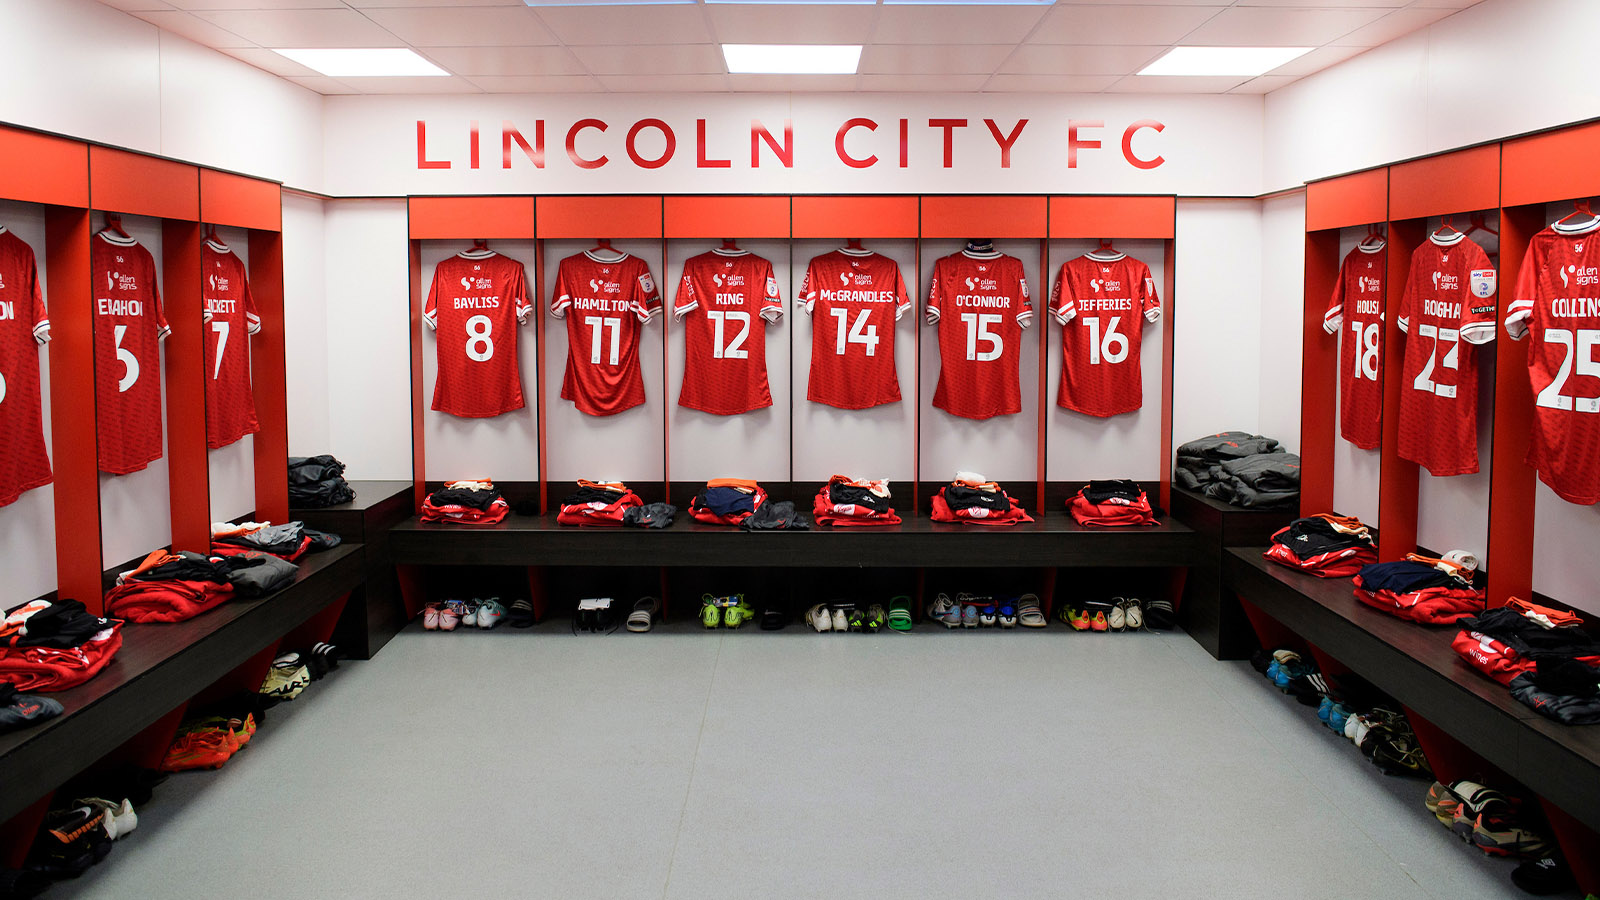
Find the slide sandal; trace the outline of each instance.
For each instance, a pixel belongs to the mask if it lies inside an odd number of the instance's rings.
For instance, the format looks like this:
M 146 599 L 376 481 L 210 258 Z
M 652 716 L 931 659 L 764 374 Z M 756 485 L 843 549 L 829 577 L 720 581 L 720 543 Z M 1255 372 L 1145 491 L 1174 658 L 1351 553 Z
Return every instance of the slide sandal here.
M 888 628 L 900 632 L 908 632 L 912 630 L 913 624 L 910 608 L 910 597 L 903 595 L 891 598 L 888 614 Z
M 1046 628 L 1048 623 L 1042 611 L 1039 599 L 1035 594 L 1024 594 L 1019 599 L 1017 605 L 1018 624 L 1027 628 Z
M 653 626 L 659 607 L 659 601 L 653 597 L 644 597 L 637 601 L 626 622 L 627 629 L 631 632 L 649 632 Z

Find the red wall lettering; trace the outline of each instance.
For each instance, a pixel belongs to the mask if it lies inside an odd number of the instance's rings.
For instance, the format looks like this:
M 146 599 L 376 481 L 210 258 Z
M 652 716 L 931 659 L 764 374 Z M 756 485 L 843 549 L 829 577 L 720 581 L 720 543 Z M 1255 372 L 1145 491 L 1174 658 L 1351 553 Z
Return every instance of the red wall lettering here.
M 675 151 L 676 141 L 674 133 L 664 121 L 652 117 L 640 120 L 630 127 L 625 140 L 625 149 L 630 159 L 641 168 L 650 169 L 659 168 L 671 159 Z M 654 160 L 648 160 L 640 156 L 637 152 L 635 144 L 637 136 L 644 128 L 655 128 L 661 131 L 665 138 L 665 145 L 662 155 Z
M 953 168 L 953 129 L 957 127 L 967 127 L 967 119 L 929 119 L 929 127 L 943 129 L 943 168 Z
M 845 139 L 849 131 L 855 128 L 865 128 L 874 132 L 878 124 L 869 118 L 852 118 L 843 123 L 836 134 L 835 143 L 836 152 L 841 161 L 853 168 L 865 168 L 873 165 L 879 160 L 876 155 L 860 158 L 853 157 L 845 150 Z
M 603 132 L 608 128 L 607 124 L 602 120 L 590 118 L 577 120 L 568 130 L 565 145 L 567 154 L 573 163 L 581 168 L 594 169 L 602 167 L 609 161 L 607 156 L 603 155 L 591 160 L 579 156 L 575 146 L 577 134 L 582 130 L 591 128 Z
M 1139 158 L 1134 155 L 1132 148 L 1133 137 L 1139 130 L 1150 129 L 1159 133 L 1165 130 L 1165 124 L 1155 120 L 1140 120 L 1132 124 L 1125 130 L 1122 140 L 1122 151 L 1125 158 L 1131 165 L 1141 169 L 1152 169 L 1162 165 L 1165 161 L 1164 157 L 1158 155 L 1148 160 Z
M 698 168 L 731 168 L 731 159 L 708 159 L 707 152 L 706 119 L 697 119 L 697 157 L 696 164 Z
M 502 168 L 511 169 L 511 149 L 513 142 L 517 145 L 534 166 L 541 169 L 545 167 L 545 119 L 536 120 L 535 142 L 533 148 L 510 120 L 503 121 L 502 134 Z
M 480 132 L 478 120 L 472 120 L 470 124 L 469 143 L 469 167 L 475 170 L 480 167 Z
M 908 167 L 909 161 L 909 120 L 902 117 L 899 121 L 899 167 L 903 169 Z
M 1100 128 L 1104 126 L 1104 122 L 1100 120 L 1068 120 L 1068 168 L 1075 168 L 1077 164 L 1078 149 L 1098 149 L 1102 146 L 1100 140 L 1088 139 L 1078 139 L 1078 128 Z
M 760 168 L 759 153 L 760 146 L 763 141 L 777 155 L 784 168 L 792 168 L 794 164 L 793 119 L 785 119 L 783 140 L 781 148 L 772 134 L 758 119 L 751 122 L 751 135 L 750 144 L 751 168 Z
M 422 169 L 449 169 L 452 164 L 447 160 L 427 160 L 426 145 L 426 121 L 417 119 L 417 168 Z
M 1010 151 L 1028 122 L 1028 119 L 1019 119 L 1009 134 L 1002 136 L 1001 132 L 994 120 L 985 118 L 986 125 L 999 146 L 1001 154 L 1001 168 L 1010 168 Z

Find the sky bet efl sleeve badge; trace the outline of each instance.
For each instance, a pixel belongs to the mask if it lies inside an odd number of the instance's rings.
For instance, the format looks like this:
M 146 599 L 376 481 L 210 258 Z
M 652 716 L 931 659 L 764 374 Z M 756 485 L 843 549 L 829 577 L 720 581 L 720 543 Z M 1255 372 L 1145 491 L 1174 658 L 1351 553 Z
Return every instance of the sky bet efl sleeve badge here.
M 1473 296 L 1482 299 L 1492 297 L 1496 294 L 1496 282 L 1497 274 L 1495 269 L 1475 269 L 1470 272 L 1470 286 Z

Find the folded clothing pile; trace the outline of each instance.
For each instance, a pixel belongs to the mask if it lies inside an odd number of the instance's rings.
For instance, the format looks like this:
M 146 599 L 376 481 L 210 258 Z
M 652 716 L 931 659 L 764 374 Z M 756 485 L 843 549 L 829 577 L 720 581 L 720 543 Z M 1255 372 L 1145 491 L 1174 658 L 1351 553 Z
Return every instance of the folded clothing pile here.
M 1350 577 L 1363 567 L 1378 562 L 1373 538 L 1368 527 L 1356 518 L 1322 514 L 1312 516 L 1298 519 L 1273 534 L 1265 558 L 1289 567 L 1323 578 Z
M 290 506 L 294 508 L 318 509 L 349 502 L 356 496 L 344 478 L 345 465 L 331 455 L 326 454 L 310 457 L 291 457 L 288 461 L 288 487 Z
M 1180 486 L 1240 507 L 1255 508 L 1286 506 L 1296 501 L 1299 495 L 1301 461 L 1297 455 L 1285 452 L 1277 440 L 1244 432 L 1230 431 L 1207 436 L 1181 445 L 1177 451 L 1176 481 Z
M 164 550 L 156 550 L 149 554 L 136 568 L 119 574 L 116 585 L 105 596 L 105 610 L 114 617 L 140 623 L 184 621 L 225 602 L 235 595 L 229 574 L 235 570 L 258 566 L 258 561 L 238 561 L 225 557 L 210 557 L 186 551 L 175 554 Z
M 689 505 L 690 516 L 698 521 L 715 524 L 736 526 L 753 515 L 767 500 L 767 495 L 757 482 L 752 480 L 723 478 L 708 481 L 705 488 L 692 499 Z
M 902 521 L 890 504 L 891 494 L 887 480 L 861 480 L 835 474 L 817 493 L 813 506 L 813 516 L 818 524 L 836 526 L 880 526 L 899 525 Z
M 646 504 L 623 482 L 578 480 L 578 491 L 561 501 L 557 516 L 558 525 L 587 526 L 664 528 L 670 526 L 677 511 L 675 506 L 667 503 Z
M 743 519 L 739 526 L 744 531 L 809 530 L 810 520 L 803 514 L 798 512 L 794 503 L 790 501 L 768 501 L 757 507 L 753 514 Z
M 215 556 L 241 555 L 251 551 L 266 553 L 287 561 L 295 561 L 308 552 L 320 552 L 337 546 L 343 541 L 340 536 L 307 528 L 303 522 L 296 520 L 279 525 L 254 521 L 212 523 L 212 536 L 211 553 Z
M 19 692 L 13 684 L 0 682 L 0 733 L 21 729 L 54 717 L 61 714 L 64 708 L 61 703 L 53 699 Z
M 421 520 L 425 522 L 448 522 L 471 525 L 496 525 L 508 515 L 510 508 L 503 496 L 488 478 L 482 480 L 446 482 L 443 488 L 430 494 L 422 505 Z
M 0 625 L 0 682 L 8 682 L 20 691 L 61 691 L 83 684 L 104 669 L 122 645 L 122 621 L 91 616 L 82 603 L 74 600 L 35 600 L 8 613 Z
M 941 522 L 962 522 L 980 525 L 1010 525 L 1034 521 L 1014 498 L 1009 497 L 999 485 L 974 472 L 957 472 L 951 484 L 943 487 L 932 498 L 931 520 Z
M 1513 598 L 1506 605 L 1460 621 L 1461 630 L 1452 642 L 1453 648 L 1471 665 L 1503 685 L 1508 685 L 1520 675 L 1536 673 L 1540 660 L 1568 660 L 1591 666 L 1600 665 L 1600 641 L 1581 628 L 1582 618 Z
M 1471 586 L 1478 561 L 1471 554 L 1456 550 L 1439 559 L 1410 553 L 1405 560 L 1367 565 L 1354 576 L 1355 597 L 1363 603 L 1401 618 L 1425 624 L 1452 624 L 1485 612 L 1485 594 Z
M 1155 524 L 1155 511 L 1149 502 L 1146 493 L 1137 483 L 1130 480 L 1092 480 L 1067 502 L 1068 509 L 1075 521 L 1082 525 L 1113 526 L 1146 526 Z

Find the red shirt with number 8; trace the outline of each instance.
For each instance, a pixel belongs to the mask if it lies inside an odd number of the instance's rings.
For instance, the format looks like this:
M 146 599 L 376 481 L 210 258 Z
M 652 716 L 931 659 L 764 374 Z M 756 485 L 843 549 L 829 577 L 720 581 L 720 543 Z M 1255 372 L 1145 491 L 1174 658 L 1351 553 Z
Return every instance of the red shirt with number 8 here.
M 1134 411 L 1142 407 L 1141 343 L 1143 323 L 1156 321 L 1161 315 L 1160 301 L 1148 265 L 1121 252 L 1096 252 L 1069 261 L 1061 267 L 1049 307 L 1054 318 L 1064 326 L 1062 371 L 1057 404 L 1062 407 L 1102 418 Z
M 524 265 L 486 248 L 463 251 L 440 262 L 435 270 L 424 312 L 424 320 L 436 333 L 436 380 L 431 409 L 462 417 L 487 418 L 525 407 L 518 362 L 517 324 L 524 323 L 532 307 L 527 295 Z

